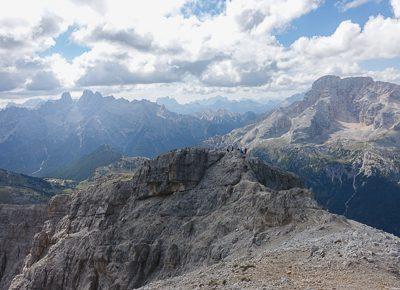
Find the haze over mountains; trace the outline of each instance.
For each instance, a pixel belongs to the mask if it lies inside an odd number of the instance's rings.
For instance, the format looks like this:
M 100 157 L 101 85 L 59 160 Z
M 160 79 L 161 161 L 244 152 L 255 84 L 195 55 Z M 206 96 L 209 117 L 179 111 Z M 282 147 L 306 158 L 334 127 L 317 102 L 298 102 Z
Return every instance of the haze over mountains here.
M 212 139 L 209 143 L 213 146 L 224 146 L 236 144 L 250 148 L 252 154 L 283 168 L 299 174 L 310 188 L 315 192 L 318 201 L 332 211 L 400 235 L 400 214 L 398 210 L 400 203 L 400 85 L 374 81 L 370 78 L 341 78 L 334 76 L 326 76 L 315 82 L 303 101 L 297 102 L 287 107 L 275 110 L 262 120 L 254 124 L 233 131 L 225 136 Z
M 169 110 L 177 113 L 184 114 L 197 114 L 208 111 L 214 111 L 223 110 L 234 113 L 242 113 L 253 112 L 259 114 L 264 113 L 271 110 L 276 108 L 283 103 L 281 100 L 271 100 L 264 102 L 256 101 L 251 99 L 231 100 L 225 97 L 217 96 L 205 100 L 193 101 L 188 103 L 182 104 L 178 102 L 173 98 L 169 97 L 158 98 L 156 101 L 158 104 L 163 105 Z M 302 94 L 299 94 L 295 96 L 301 98 Z M 290 102 L 293 99 L 289 99 Z
M 70 164 L 83 156 L 91 153 L 103 145 L 107 145 L 124 155 L 131 156 L 143 156 L 150 157 L 175 148 L 197 145 L 203 140 L 214 135 L 227 133 L 233 129 L 254 121 L 256 117 L 255 113 L 239 114 L 226 111 L 208 112 L 204 115 L 195 116 L 191 115 L 182 115 L 168 111 L 165 107 L 149 101 L 128 101 L 124 99 L 116 99 L 112 97 L 103 97 L 100 93 L 96 93 L 86 90 L 79 100 L 73 100 L 68 93 L 63 94 L 61 99 L 44 103 L 35 108 L 30 109 L 12 106 L 0 111 L 0 167 L 14 171 L 37 176 L 45 176 Z

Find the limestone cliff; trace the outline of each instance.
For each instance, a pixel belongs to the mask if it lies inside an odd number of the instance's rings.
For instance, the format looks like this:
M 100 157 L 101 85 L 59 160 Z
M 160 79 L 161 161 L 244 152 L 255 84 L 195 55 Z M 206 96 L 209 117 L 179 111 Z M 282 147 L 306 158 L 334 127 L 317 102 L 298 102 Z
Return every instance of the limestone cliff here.
M 13 277 L 21 271 L 25 257 L 29 253 L 34 235 L 39 232 L 44 222 L 47 217 L 45 205 L 10 205 L 0 204 L 0 289 L 7 289 Z

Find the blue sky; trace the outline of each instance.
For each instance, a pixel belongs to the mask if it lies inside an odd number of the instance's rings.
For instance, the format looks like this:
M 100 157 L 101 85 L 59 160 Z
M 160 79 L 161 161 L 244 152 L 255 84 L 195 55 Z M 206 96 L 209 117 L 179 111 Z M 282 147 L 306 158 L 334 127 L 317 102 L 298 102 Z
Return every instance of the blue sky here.
M 39 54 L 42 56 L 48 56 L 56 53 L 62 55 L 66 60 L 70 61 L 86 52 L 90 50 L 89 48 L 76 43 L 71 40 L 71 34 L 76 30 L 76 26 L 69 26 L 67 30 L 59 35 L 59 36 L 55 38 L 55 44 L 49 48 Z
M 366 23 L 371 16 L 382 15 L 386 17 L 390 17 L 393 14 L 391 4 L 387 1 L 370 1 L 358 7 L 350 9 L 344 10 L 334 1 L 325 1 L 324 5 L 313 11 L 293 21 L 290 28 L 283 32 L 277 35 L 277 38 L 283 45 L 288 46 L 300 37 L 305 36 L 309 37 L 316 36 L 324 36 L 331 35 L 342 21 L 349 20 L 362 26 Z
M 55 97 L 65 90 L 79 95 L 83 89 L 94 89 L 103 93 L 132 98 L 154 99 L 168 95 L 186 101 L 221 95 L 231 98 L 278 98 L 307 90 L 316 79 L 327 74 L 335 74 L 342 77 L 353 76 L 370 76 L 378 80 L 400 83 L 400 0 L 219 0 L 130 0 L 84 0 L 44 1 L 13 0 L 2 7 L 0 14 L 0 100 L 36 97 Z

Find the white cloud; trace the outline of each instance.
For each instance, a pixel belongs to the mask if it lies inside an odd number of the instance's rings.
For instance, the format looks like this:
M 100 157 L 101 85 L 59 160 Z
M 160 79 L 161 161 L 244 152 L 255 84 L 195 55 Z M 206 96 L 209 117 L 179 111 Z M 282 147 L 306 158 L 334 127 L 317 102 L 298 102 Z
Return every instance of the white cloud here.
M 343 63 L 345 61 L 355 61 L 368 59 L 385 58 L 392 58 L 400 55 L 400 48 L 397 44 L 400 40 L 400 19 L 385 18 L 381 16 L 370 18 L 363 28 L 356 24 L 349 21 L 343 21 L 332 35 L 324 37 L 317 37 L 309 38 L 303 37 L 299 39 L 292 45 L 292 49 L 300 55 L 316 58 L 341 58 Z
M 358 64 L 365 59 L 400 57 L 400 20 L 395 18 L 371 17 L 363 27 L 350 21 L 343 21 L 331 36 L 301 37 L 289 47 L 283 47 L 273 35 L 289 27 L 294 20 L 323 5 L 324 0 L 230 0 L 209 13 L 202 11 L 199 18 L 195 14 L 198 4 L 203 11 L 211 3 L 204 0 L 182 0 L 168 1 L 162 0 L 134 1 L 116 0 L 87 1 L 79 0 L 58 1 L 44 0 L 39 1 L 13 0 L 0 11 L 0 62 L 3 79 L 0 83 L 0 90 L 34 94 L 31 90 L 51 90 L 61 87 L 72 91 L 94 86 L 107 93 L 139 94 L 136 90 L 143 92 L 143 96 L 166 92 L 187 95 L 220 93 L 255 96 L 303 90 L 315 79 L 324 74 L 338 74 L 342 75 L 369 74 Z M 57 37 L 71 25 L 77 28 L 70 40 L 88 46 L 90 50 L 68 62 L 61 54 L 43 56 L 43 52 L 55 43 Z M 367 0 L 341 1 L 343 8 L 349 9 L 364 4 Z M 382 79 L 394 79 L 395 70 L 374 74 Z M 400 0 L 391 0 L 394 14 L 400 16 Z
M 392 0 L 390 1 L 392 6 L 393 12 L 395 17 L 400 18 L 400 0 Z
M 353 9 L 363 5 L 370 2 L 374 2 L 379 3 L 383 1 L 381 0 L 344 0 L 337 2 L 337 7 L 338 5 L 340 9 L 344 11 L 351 9 Z
M 27 90 L 38 91 L 51 91 L 59 88 L 60 87 L 60 83 L 59 81 L 53 73 L 54 72 L 48 71 L 39 71 L 39 72 L 35 74 L 26 86 Z

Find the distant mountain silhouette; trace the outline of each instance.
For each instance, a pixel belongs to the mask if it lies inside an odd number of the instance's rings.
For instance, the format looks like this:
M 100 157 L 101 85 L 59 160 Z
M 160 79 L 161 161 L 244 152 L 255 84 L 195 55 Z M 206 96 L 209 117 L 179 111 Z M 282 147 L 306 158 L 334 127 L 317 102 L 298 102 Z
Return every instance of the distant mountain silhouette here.
M 104 97 L 99 93 L 85 90 L 79 100 L 73 100 L 69 93 L 64 93 L 60 99 L 45 102 L 35 109 L 30 109 L 11 106 L 0 111 L 0 167 L 18 172 L 36 176 L 45 176 L 69 165 L 83 156 L 90 154 L 103 144 L 107 144 L 122 154 L 128 156 L 141 156 L 150 157 L 175 148 L 197 145 L 203 140 L 216 134 L 225 134 L 234 128 L 242 126 L 255 120 L 255 115 L 244 115 L 218 112 L 218 117 L 207 117 L 182 115 L 168 111 L 165 107 L 149 101 L 131 101 L 109 97 Z
M 45 203 L 55 194 L 60 192 L 64 189 L 68 188 L 68 185 L 72 185 L 72 183 L 53 182 L 39 178 L 13 172 L 6 170 L 0 169 L 0 204 L 34 204 Z
M 168 97 L 158 98 L 156 101 L 158 104 L 163 105 L 170 111 L 182 114 L 194 114 L 212 110 L 217 111 L 222 109 L 231 112 L 236 113 L 240 113 L 253 112 L 259 114 L 265 113 L 280 106 L 283 102 L 280 100 L 271 100 L 264 103 L 262 102 L 256 101 L 249 99 L 233 100 L 229 100 L 227 97 L 218 96 L 207 99 L 195 101 L 183 104 L 178 103 L 175 98 Z
M 93 152 L 78 159 L 65 167 L 58 170 L 54 172 L 49 174 L 49 176 L 64 179 L 68 179 L 72 180 L 81 181 L 86 179 L 93 175 L 95 171 L 98 167 L 105 166 L 113 163 L 117 161 L 122 158 L 122 154 L 114 150 L 108 145 L 103 145 Z

